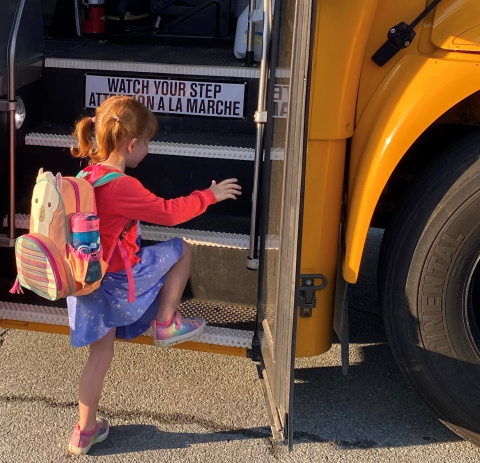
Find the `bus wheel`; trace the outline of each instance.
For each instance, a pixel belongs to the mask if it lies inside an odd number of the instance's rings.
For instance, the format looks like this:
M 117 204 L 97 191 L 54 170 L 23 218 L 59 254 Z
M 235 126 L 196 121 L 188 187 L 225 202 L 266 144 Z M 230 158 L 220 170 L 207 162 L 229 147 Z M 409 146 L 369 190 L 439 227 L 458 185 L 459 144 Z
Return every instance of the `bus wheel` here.
M 477 130 L 458 140 L 441 154 L 425 173 L 419 177 L 397 210 L 389 228 L 385 233 L 379 261 L 379 280 L 386 333 L 395 358 L 405 376 L 413 385 L 419 394 L 434 411 L 442 422 L 461 437 L 480 446 L 480 131 Z

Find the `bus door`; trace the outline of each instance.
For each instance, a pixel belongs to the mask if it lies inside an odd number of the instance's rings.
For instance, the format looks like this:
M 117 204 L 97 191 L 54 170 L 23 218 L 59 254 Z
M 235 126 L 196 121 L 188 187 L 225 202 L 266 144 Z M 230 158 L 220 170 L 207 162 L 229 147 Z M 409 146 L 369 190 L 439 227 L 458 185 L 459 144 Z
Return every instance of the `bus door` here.
M 267 123 L 265 127 L 264 157 L 262 164 L 259 212 L 259 283 L 257 333 L 256 340 L 260 355 L 259 371 L 267 401 L 274 436 L 281 440 L 287 440 L 291 450 L 293 443 L 292 414 L 293 379 L 297 305 L 296 296 L 299 279 L 300 231 L 306 138 L 307 89 L 309 66 L 311 20 L 313 16 L 312 1 L 298 0 L 276 1 L 273 18 L 271 60 L 267 96 Z

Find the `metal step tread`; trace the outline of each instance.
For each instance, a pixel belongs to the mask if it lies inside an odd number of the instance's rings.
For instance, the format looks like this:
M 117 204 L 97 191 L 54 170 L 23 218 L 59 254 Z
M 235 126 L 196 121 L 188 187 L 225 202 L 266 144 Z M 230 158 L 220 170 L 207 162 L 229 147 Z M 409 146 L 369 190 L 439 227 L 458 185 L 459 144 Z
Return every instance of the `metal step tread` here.
M 236 249 L 248 249 L 250 240 L 249 235 L 250 219 L 248 218 L 229 216 L 220 216 L 206 213 L 179 226 L 175 227 L 166 227 L 143 223 L 141 225 L 141 232 L 143 240 L 156 242 L 163 241 L 176 237 L 184 238 L 188 243 L 203 246 L 224 247 Z M 16 214 L 15 219 L 15 227 L 20 230 L 29 230 L 30 218 L 29 214 Z M 269 235 L 266 239 L 266 249 L 277 249 L 279 244 L 279 237 L 274 235 Z M 4 217 L 2 226 L 7 227 L 8 223 L 8 218 Z
M 179 131 L 177 132 L 160 132 L 149 142 L 149 153 L 177 156 L 253 161 L 255 156 L 255 137 L 250 135 L 209 133 L 207 132 Z M 62 148 L 69 148 L 77 145 L 77 140 L 72 134 L 73 130 L 71 126 L 44 123 L 34 128 L 26 135 L 25 140 L 26 145 Z M 272 148 L 270 156 L 271 161 L 280 161 L 284 159 L 284 150 L 279 148 Z
M 198 157 L 250 161 L 254 160 L 255 137 L 248 135 L 234 135 L 213 133 L 179 132 L 160 132 L 149 142 L 149 153 L 156 154 L 190 157 Z M 72 135 L 73 127 L 66 125 L 54 125 L 45 123 L 33 128 L 26 136 L 25 141 L 26 145 L 65 148 L 77 145 L 77 139 Z M 275 156 L 282 157 L 283 153 L 275 151 Z
M 160 132 L 149 142 L 149 153 L 175 156 L 194 157 L 249 161 L 253 161 L 255 156 L 255 137 L 248 135 L 235 135 L 199 132 L 182 132 Z M 43 124 L 36 127 L 26 135 L 25 140 L 26 145 L 62 148 L 69 148 L 77 145 L 77 140 L 72 134 L 73 128 L 69 126 Z M 284 150 L 275 148 L 271 150 L 270 159 L 276 161 L 284 159 Z
M 160 43 L 153 44 L 119 44 L 97 41 L 72 42 L 64 41 L 61 45 L 55 44 L 50 46 L 47 40 L 46 49 L 45 67 L 51 68 L 143 73 L 161 73 L 179 75 L 198 75 L 216 77 L 258 79 L 260 74 L 259 66 L 246 67 L 242 61 L 235 58 L 233 48 L 233 42 L 231 47 L 221 47 L 205 46 L 204 41 L 198 46 L 193 45 L 185 46 L 164 45 Z
M 206 232 L 217 233 L 221 235 L 248 235 L 250 228 L 250 218 L 244 217 L 220 215 L 207 212 L 178 226 L 172 227 L 164 227 L 142 222 L 142 239 L 152 240 L 149 235 L 156 229 L 176 231 L 175 230 L 195 231 L 198 233 Z M 30 218 L 29 214 L 16 214 L 16 228 L 21 229 L 29 229 Z M 3 221 L 3 226 L 7 227 L 7 218 L 5 217 Z
M 207 325 L 203 334 L 195 342 L 251 349 L 255 326 L 256 311 L 254 307 L 244 307 L 228 306 L 219 304 L 195 301 L 184 301 L 179 308 L 184 316 L 200 315 L 206 320 Z M 69 326 L 68 314 L 66 308 L 66 303 L 63 299 L 63 307 L 50 306 L 0 301 L 0 319 L 65 326 Z M 151 337 L 151 328 L 144 334 Z
M 192 41 L 186 46 L 177 46 L 173 44 L 165 44 L 165 40 L 159 40 L 155 44 L 129 43 L 115 43 L 111 41 L 64 41 L 60 42 L 46 40 L 46 59 L 60 58 L 72 60 L 97 60 L 131 62 L 135 63 L 140 62 L 160 64 L 210 66 L 243 67 L 243 62 L 234 56 L 233 41 L 230 47 L 218 47 L 201 40 L 200 45 Z
M 250 217 L 242 217 L 213 214 L 207 212 L 176 227 L 163 227 L 169 229 L 184 229 L 186 230 L 202 232 L 202 231 L 227 235 L 243 235 L 248 236 L 250 231 Z M 150 227 L 149 224 L 142 224 L 142 232 Z M 153 227 L 159 227 L 154 225 L 153 225 Z
M 183 131 L 168 132 L 164 131 L 159 131 L 150 142 L 170 144 L 189 145 L 209 146 L 233 148 L 241 148 L 251 150 L 255 149 L 255 135 L 245 135 L 218 133 Z M 43 134 L 46 136 L 68 136 L 75 140 L 72 134 L 74 130 L 73 126 L 66 124 L 58 124 L 42 123 L 31 130 L 27 136 L 35 134 Z

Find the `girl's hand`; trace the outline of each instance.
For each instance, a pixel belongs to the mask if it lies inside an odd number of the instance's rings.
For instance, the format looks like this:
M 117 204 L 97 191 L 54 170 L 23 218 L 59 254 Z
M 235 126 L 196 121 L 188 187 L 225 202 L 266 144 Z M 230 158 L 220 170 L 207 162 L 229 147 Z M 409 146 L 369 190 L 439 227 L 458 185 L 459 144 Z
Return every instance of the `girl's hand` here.
M 216 197 L 217 203 L 226 199 L 236 199 L 236 195 L 237 196 L 241 194 L 241 186 L 237 183 L 237 179 L 231 178 L 223 181 L 217 184 L 213 179 L 210 189 Z

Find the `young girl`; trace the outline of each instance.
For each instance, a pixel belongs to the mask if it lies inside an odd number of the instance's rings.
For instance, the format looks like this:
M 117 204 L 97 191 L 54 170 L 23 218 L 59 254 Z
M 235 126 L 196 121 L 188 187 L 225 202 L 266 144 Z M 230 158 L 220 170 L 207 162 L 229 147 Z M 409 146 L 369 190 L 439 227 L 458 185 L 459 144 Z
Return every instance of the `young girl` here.
M 241 193 L 236 179 L 227 179 L 202 191 L 195 191 L 188 196 L 165 200 L 146 190 L 136 178 L 125 175 L 95 189 L 97 213 L 100 219 L 101 243 L 105 257 L 113 250 L 108 270 L 99 289 L 88 295 L 67 298 L 72 346 L 77 347 L 90 345 L 90 354 L 79 381 L 79 420 L 70 440 L 69 449 L 74 454 L 87 453 L 92 445 L 107 438 L 109 427 L 107 420 L 97 420 L 96 416 L 104 379 L 113 358 L 115 338 L 131 339 L 145 332 L 152 325 L 154 344 L 163 347 L 199 337 L 206 326 L 202 318 L 184 318 L 177 309 L 189 275 L 191 252 L 188 244 L 178 238 L 140 249 L 138 221 L 170 226 L 184 222 L 203 213 L 209 205 L 229 198 L 234 199 Z M 110 172 L 124 172 L 126 167 L 135 168 L 148 154 L 148 142 L 158 130 L 156 118 L 143 104 L 128 96 L 115 96 L 106 100 L 98 107 L 94 118 L 84 117 L 76 126 L 75 135 L 78 139 L 78 149 L 70 149 L 75 157 L 89 158 L 89 166 L 83 171 L 90 182 Z M 121 252 L 117 240 L 130 223 L 125 235 Z M 92 144 L 91 131 L 94 126 L 97 148 Z

